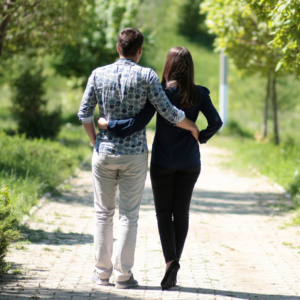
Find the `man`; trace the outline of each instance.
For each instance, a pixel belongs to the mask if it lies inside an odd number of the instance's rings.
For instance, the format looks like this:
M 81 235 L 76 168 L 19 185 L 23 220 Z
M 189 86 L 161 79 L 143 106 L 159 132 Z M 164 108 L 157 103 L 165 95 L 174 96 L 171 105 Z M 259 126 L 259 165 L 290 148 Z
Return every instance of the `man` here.
M 126 28 L 120 32 L 118 39 L 117 50 L 120 56 L 119 60 L 113 64 L 98 68 L 92 72 L 82 99 L 78 115 L 94 147 L 92 162 L 92 169 L 94 189 L 95 222 L 94 245 L 96 265 L 92 280 L 101 285 L 109 285 L 109 279 L 113 270 L 113 265 L 111 260 L 113 244 L 113 217 L 115 212 L 117 187 L 119 186 L 119 224 L 115 266 L 116 288 L 130 288 L 138 285 L 131 271 L 134 261 L 134 254 L 136 242 L 138 215 L 148 168 L 148 153 L 145 128 L 126 138 L 118 138 L 106 130 L 102 130 L 96 135 L 93 112 L 98 103 L 100 116 L 108 120 L 122 119 L 135 116 L 145 105 L 147 97 L 162 116 L 171 123 L 188 130 L 197 138 L 198 134 L 198 129 L 193 122 L 186 118 L 184 112 L 173 106 L 168 99 L 162 89 L 158 76 L 152 69 L 142 67 L 137 64 L 142 54 L 143 35 L 137 30 L 132 28 Z

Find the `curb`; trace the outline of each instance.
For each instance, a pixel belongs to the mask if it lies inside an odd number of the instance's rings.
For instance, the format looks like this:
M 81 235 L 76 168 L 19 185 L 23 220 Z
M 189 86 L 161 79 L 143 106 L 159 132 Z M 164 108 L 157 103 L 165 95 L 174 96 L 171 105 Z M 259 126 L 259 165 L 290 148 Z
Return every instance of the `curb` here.
M 41 208 L 47 199 L 51 198 L 51 193 L 46 193 L 38 200 L 38 204 L 30 209 L 29 214 L 24 216 L 23 217 L 22 222 L 21 220 L 20 225 L 25 225 L 28 220 L 37 210 Z

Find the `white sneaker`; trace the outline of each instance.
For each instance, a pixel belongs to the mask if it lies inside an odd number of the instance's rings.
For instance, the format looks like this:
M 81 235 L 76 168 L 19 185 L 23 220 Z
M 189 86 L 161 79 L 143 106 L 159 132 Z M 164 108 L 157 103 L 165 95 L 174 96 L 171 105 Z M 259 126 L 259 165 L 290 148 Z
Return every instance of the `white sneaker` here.
M 111 285 L 109 281 L 109 277 L 108 279 L 100 279 L 96 271 L 97 270 L 95 270 L 92 276 L 92 282 L 102 286 L 109 286 Z

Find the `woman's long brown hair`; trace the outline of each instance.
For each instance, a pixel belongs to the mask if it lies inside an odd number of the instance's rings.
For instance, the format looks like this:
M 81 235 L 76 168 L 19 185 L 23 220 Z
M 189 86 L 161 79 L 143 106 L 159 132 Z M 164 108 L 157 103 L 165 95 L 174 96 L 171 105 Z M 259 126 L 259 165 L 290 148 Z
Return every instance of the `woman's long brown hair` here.
M 168 53 L 163 73 L 162 82 L 166 84 L 166 89 L 177 86 L 179 87 L 179 92 L 178 96 L 181 100 L 180 108 L 188 108 L 197 104 L 199 100 L 198 95 L 198 90 L 194 82 L 194 66 L 191 54 L 186 48 L 182 47 L 172 47 Z

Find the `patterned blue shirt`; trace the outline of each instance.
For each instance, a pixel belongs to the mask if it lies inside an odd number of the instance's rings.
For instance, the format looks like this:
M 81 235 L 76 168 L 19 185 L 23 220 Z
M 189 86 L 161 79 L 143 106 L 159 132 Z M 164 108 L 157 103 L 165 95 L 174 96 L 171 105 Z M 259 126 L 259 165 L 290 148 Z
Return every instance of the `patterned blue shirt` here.
M 83 96 L 78 114 L 80 121 L 84 123 L 90 123 L 94 121 L 94 111 L 97 104 L 99 108 L 100 116 L 108 120 L 124 119 L 136 116 L 144 107 L 148 98 L 157 111 L 167 120 L 173 124 L 177 124 L 185 118 L 185 113 L 172 105 L 163 90 L 157 74 L 151 68 L 145 68 L 140 66 L 130 59 L 123 58 L 112 64 L 95 69 L 89 78 L 86 89 Z M 99 130 L 96 140 L 95 147 L 96 151 L 114 155 L 135 154 L 142 154 L 148 151 L 147 147 L 146 132 L 145 128 L 125 138 L 118 138 L 112 133 L 106 130 Z

